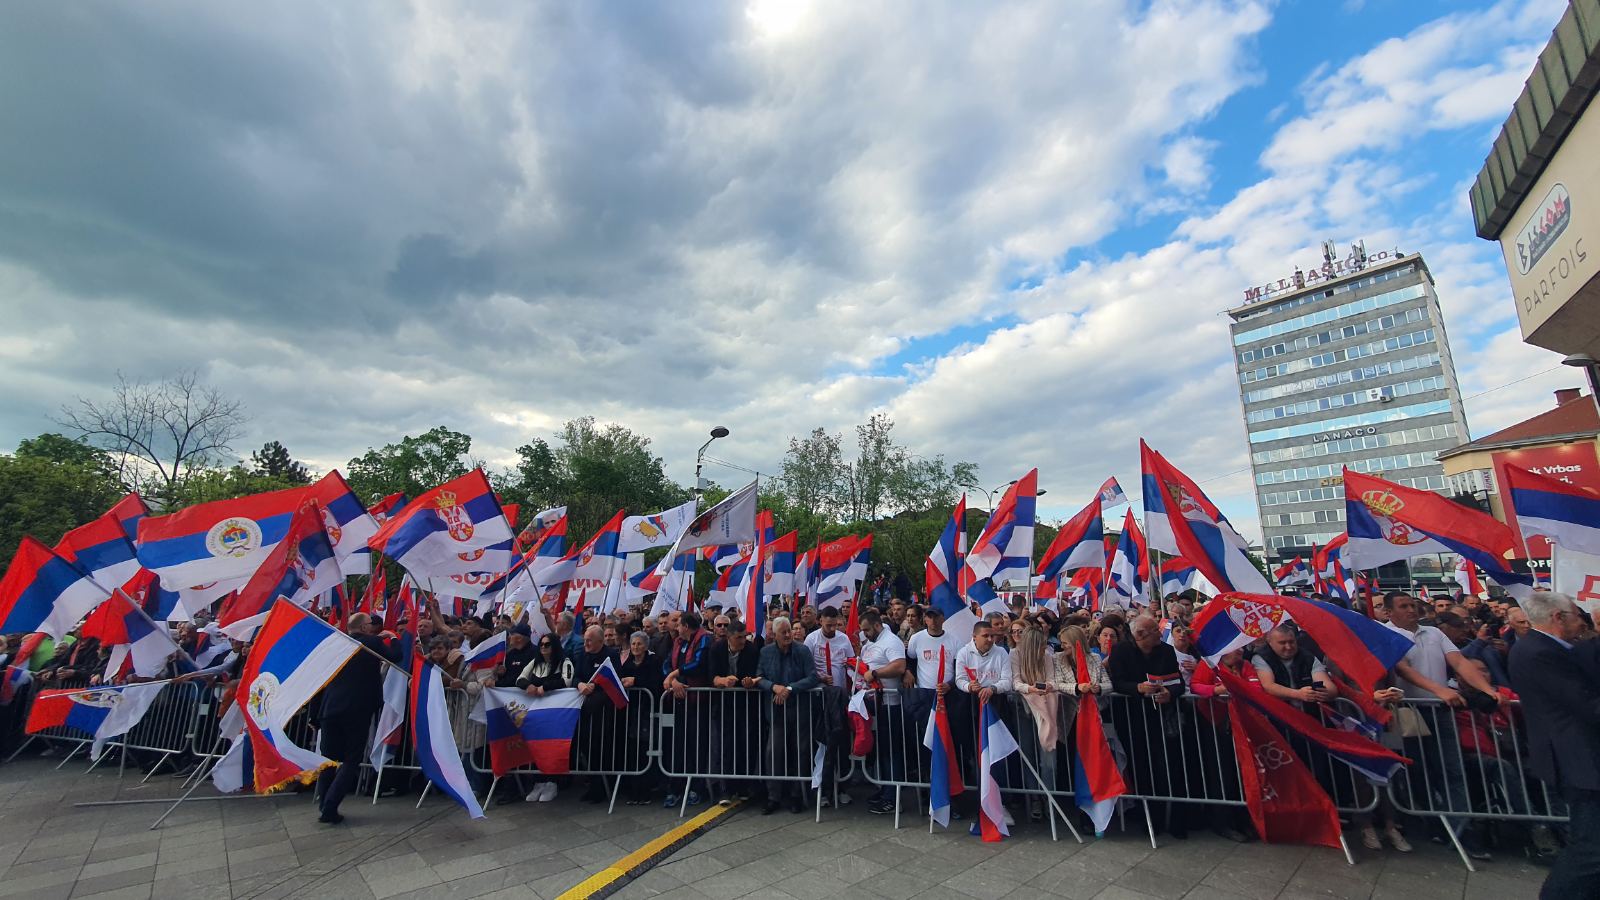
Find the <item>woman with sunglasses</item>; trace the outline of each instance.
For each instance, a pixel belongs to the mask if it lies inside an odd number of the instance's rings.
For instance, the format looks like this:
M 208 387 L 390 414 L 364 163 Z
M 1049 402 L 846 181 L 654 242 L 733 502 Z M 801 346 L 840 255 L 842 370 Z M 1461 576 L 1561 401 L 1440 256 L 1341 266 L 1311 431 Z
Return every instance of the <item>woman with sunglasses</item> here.
M 572 687 L 574 682 L 573 662 L 566 658 L 561 645 L 554 634 L 546 633 L 539 637 L 536 657 L 522 671 L 515 684 L 531 697 L 542 697 L 552 691 Z M 557 796 L 557 785 L 551 781 L 537 783 L 526 796 L 527 801 L 550 802 Z

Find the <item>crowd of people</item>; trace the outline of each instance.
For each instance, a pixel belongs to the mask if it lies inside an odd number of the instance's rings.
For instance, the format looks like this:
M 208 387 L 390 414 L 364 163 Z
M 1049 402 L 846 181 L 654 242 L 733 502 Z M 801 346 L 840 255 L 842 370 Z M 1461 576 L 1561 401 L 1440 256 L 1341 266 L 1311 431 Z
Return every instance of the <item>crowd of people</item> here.
M 399 643 L 410 640 L 440 668 L 449 693 L 456 740 L 480 795 L 491 787 L 484 725 L 470 714 L 486 687 L 513 688 L 535 698 L 569 687 L 586 695 L 569 776 L 520 771 L 494 785 L 497 803 L 550 801 L 564 787 L 579 789 L 587 802 L 609 799 L 604 773 L 625 773 L 616 786 L 624 803 L 690 807 L 753 800 L 764 814 L 860 801 L 870 813 L 926 812 L 914 789 L 927 783 L 926 722 L 940 704 L 949 716 L 965 783 L 976 784 L 978 706 L 993 701 L 1025 751 L 998 776 L 1007 793 L 1007 822 L 1049 816 L 1047 793 L 1069 793 L 1074 717 L 1096 710 L 1131 793 L 1171 801 L 1124 808 L 1135 821 L 1149 808 L 1149 827 L 1180 839 L 1201 822 L 1233 840 L 1253 840 L 1228 729 L 1223 668 L 1306 712 L 1328 710 L 1356 689 L 1308 635 L 1285 623 L 1209 666 L 1193 645 L 1194 595 L 1171 596 L 1153 610 L 1057 611 L 1021 601 L 983 616 L 961 642 L 945 631 L 941 609 L 883 590 L 867 590 L 848 627 L 849 610 L 775 601 L 754 629 L 737 608 L 647 614 L 641 605 L 590 616 L 561 612 L 537 630 L 508 616 L 445 615 L 431 599 L 417 622 L 393 634 L 359 613 L 346 624 L 380 655 L 400 660 Z M 1566 805 L 1526 773 L 1537 770 L 1540 747 L 1521 723 L 1513 652 L 1540 623 L 1569 619 L 1571 651 L 1586 673 L 1600 674 L 1600 646 L 1587 619 L 1561 595 L 1543 593 L 1533 606 L 1467 596 L 1422 600 L 1399 591 L 1354 601 L 1357 608 L 1414 641 L 1411 649 L 1369 700 L 1397 711 L 1379 739 L 1412 760 L 1402 777 L 1410 810 L 1548 817 L 1565 815 Z M 1292 743 L 1330 795 L 1348 814 L 1350 826 L 1367 848 L 1409 852 L 1418 836 L 1446 841 L 1439 819 L 1401 815 L 1388 796 L 1314 747 Z M 26 660 L 8 660 L 18 638 L 0 642 L 0 658 L 31 670 L 36 687 L 92 685 L 105 680 L 109 650 L 86 638 L 44 643 Z M 1561 850 L 1564 837 L 1551 825 L 1449 816 L 1444 819 L 1472 857 L 1486 860 L 1494 843 L 1546 859 Z M 236 642 L 203 672 L 179 675 L 179 682 L 211 683 L 227 698 L 250 647 Z M 602 696 L 592 678 L 608 660 L 638 701 L 620 711 Z M 192 656 L 222 636 L 202 617 L 177 629 L 180 646 Z M 471 669 L 465 655 L 498 632 L 506 634 L 505 660 L 494 668 Z M 658 766 L 651 763 L 651 709 L 669 715 Z M 414 772 L 396 769 L 377 788 L 388 795 L 413 790 Z M 331 728 L 330 708 L 320 697 L 304 713 L 310 724 Z M 375 715 L 379 680 L 370 672 L 360 708 Z M 957 819 L 976 815 L 976 791 L 968 791 L 953 808 Z M 342 761 L 363 759 L 365 737 L 350 733 Z M 186 775 L 199 758 L 180 753 L 159 759 Z

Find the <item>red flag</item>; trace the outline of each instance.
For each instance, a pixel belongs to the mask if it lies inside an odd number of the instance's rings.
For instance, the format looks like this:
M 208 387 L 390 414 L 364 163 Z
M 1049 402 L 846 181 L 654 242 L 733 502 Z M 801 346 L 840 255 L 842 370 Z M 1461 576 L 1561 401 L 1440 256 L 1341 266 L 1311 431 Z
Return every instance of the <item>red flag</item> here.
M 1284 739 L 1250 704 L 1232 703 L 1232 732 L 1241 776 L 1241 785 L 1253 824 L 1264 842 L 1312 844 L 1336 848 L 1341 847 L 1338 814 L 1334 804 Z
M 856 653 L 860 653 L 858 606 L 859 608 L 860 591 L 852 599 L 846 625 L 846 635 Z

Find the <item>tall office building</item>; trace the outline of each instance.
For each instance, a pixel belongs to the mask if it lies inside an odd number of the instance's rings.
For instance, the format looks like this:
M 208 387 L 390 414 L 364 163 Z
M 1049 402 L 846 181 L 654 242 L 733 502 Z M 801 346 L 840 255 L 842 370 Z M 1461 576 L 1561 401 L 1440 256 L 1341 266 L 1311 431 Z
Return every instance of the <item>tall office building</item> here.
M 1265 549 L 1269 556 L 1286 561 L 1344 532 L 1343 467 L 1379 476 L 1404 485 L 1444 492 L 1447 484 L 1436 454 L 1469 438 L 1460 393 L 1432 277 L 1420 255 L 1386 251 L 1368 255 L 1359 243 L 1341 260 L 1330 241 L 1321 267 L 1245 291 L 1245 303 L 1228 311 Z

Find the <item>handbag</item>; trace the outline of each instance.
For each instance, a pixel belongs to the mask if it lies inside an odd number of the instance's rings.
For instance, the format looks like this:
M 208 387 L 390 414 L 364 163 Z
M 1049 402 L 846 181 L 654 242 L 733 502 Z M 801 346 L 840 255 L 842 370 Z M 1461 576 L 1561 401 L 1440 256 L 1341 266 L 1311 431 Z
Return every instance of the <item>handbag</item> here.
M 1432 735 L 1431 729 L 1419 711 L 1413 707 L 1401 705 L 1395 711 L 1394 722 L 1395 728 L 1402 738 L 1417 738 L 1428 737 Z

